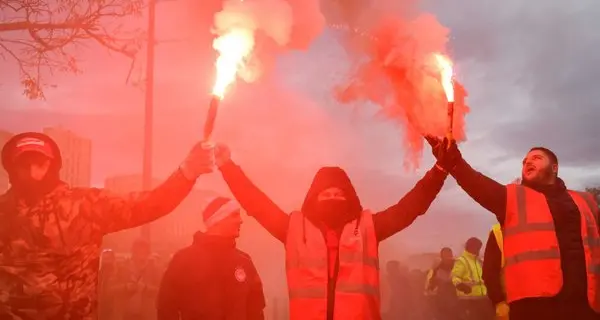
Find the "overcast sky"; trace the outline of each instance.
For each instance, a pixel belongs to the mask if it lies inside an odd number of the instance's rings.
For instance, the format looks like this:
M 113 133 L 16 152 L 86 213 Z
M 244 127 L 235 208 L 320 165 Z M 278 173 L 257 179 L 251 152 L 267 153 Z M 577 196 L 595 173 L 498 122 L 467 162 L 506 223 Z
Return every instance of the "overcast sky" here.
M 560 174 L 570 187 L 577 188 L 600 183 L 600 149 L 596 140 L 600 135 L 596 122 L 600 119 L 600 93 L 596 79 L 600 74 L 600 21 L 600 8 L 594 0 L 580 0 L 569 2 L 539 0 L 521 1 L 515 0 L 495 1 L 463 0 L 459 5 L 449 0 L 427 0 L 422 7 L 433 14 L 451 30 L 450 48 L 456 64 L 457 75 L 468 91 L 471 111 L 467 118 L 467 141 L 460 146 L 464 156 L 474 167 L 505 184 L 519 175 L 521 159 L 531 146 L 542 145 L 554 150 L 560 158 Z M 321 165 L 336 163 L 345 167 L 353 177 L 370 177 L 356 187 L 359 191 L 379 194 L 368 197 L 374 204 L 364 203 L 380 209 L 394 202 L 416 182 L 433 162 L 427 150 L 420 171 L 408 172 L 403 169 L 402 129 L 383 119 L 374 119 L 368 109 L 353 109 L 333 103 L 329 95 L 334 80 L 349 67 L 332 31 L 328 31 L 317 40 L 309 51 L 289 54 L 279 60 L 277 75 L 268 87 L 241 85 L 232 92 L 222 107 L 216 137 L 232 145 L 234 153 L 251 176 L 278 200 L 293 208 L 293 201 L 278 193 L 284 184 L 298 184 L 298 205 L 314 172 Z M 82 53 L 82 63 L 85 73 L 79 76 L 61 75 L 52 79 L 58 89 L 48 89 L 46 102 L 31 102 L 22 96 L 14 63 L 10 60 L 0 62 L 0 128 L 12 131 L 35 130 L 48 125 L 62 125 L 94 140 L 93 181 L 100 186 L 107 175 L 140 172 L 141 158 L 143 92 L 125 83 L 128 61 L 96 51 Z M 186 0 L 160 4 L 158 23 L 159 39 L 184 39 L 180 42 L 160 44 L 157 48 L 156 95 L 156 173 L 163 177 L 176 166 L 199 134 L 212 75 L 212 50 L 199 29 L 204 28 Z M 441 234 L 441 219 L 469 224 L 474 235 L 485 236 L 494 218 L 475 204 L 450 180 L 432 209 L 431 215 L 406 232 L 410 235 L 418 234 L 435 245 L 445 240 L 430 240 Z M 133 79 L 142 77 L 140 69 L 136 66 Z

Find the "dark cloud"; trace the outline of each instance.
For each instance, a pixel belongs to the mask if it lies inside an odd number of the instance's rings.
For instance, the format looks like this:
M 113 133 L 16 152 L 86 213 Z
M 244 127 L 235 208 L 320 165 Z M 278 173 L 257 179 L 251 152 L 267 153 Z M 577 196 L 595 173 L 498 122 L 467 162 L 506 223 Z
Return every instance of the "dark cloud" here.
M 600 14 L 600 8 L 594 0 L 585 0 L 569 3 L 536 0 L 527 2 L 519 1 L 485 2 L 469 0 L 457 6 L 448 1 L 441 3 L 437 1 L 428 4 L 452 30 L 452 47 L 457 60 L 467 69 L 466 82 L 471 97 L 472 117 L 469 122 L 471 127 L 481 128 L 486 134 L 485 144 L 495 143 L 509 155 L 521 158 L 531 146 L 542 145 L 551 148 L 558 154 L 563 165 L 572 166 L 593 166 L 600 162 L 600 149 L 596 138 L 600 135 L 600 127 L 596 124 L 600 116 L 600 92 L 597 88 L 597 79 L 600 74 L 600 35 L 596 31 L 600 25 L 597 18 Z

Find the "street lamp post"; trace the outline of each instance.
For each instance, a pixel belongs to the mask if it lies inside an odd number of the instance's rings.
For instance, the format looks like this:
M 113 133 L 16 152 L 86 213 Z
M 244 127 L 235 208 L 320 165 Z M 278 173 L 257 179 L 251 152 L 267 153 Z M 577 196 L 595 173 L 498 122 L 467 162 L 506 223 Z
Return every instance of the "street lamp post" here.
M 154 112 L 153 108 L 154 98 L 154 62 L 155 40 L 155 26 L 156 4 L 156 0 L 148 0 L 148 26 L 146 66 L 145 97 L 144 137 L 143 163 L 142 182 L 143 190 L 147 191 L 152 188 L 152 180 L 153 172 L 152 168 L 153 148 L 153 140 Z M 150 242 L 151 234 L 151 224 L 144 224 L 141 228 L 141 237 Z

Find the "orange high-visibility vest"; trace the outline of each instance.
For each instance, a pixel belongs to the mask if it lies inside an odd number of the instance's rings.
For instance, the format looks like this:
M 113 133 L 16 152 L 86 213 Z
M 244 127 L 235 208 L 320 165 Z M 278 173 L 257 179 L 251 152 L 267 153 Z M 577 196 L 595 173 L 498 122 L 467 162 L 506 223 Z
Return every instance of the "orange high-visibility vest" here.
M 290 320 L 325 320 L 327 316 L 327 306 L 328 298 L 335 299 L 334 314 L 334 320 L 380 320 L 379 264 L 378 245 L 373 224 L 372 214 L 368 211 L 361 213 L 360 219 L 348 223 L 344 228 L 339 241 L 339 266 L 335 290 L 335 297 L 328 297 L 328 257 L 326 244 L 322 232 L 315 226 L 300 212 L 295 212 L 291 214 L 287 235 L 286 246 L 286 264 L 290 311 Z
M 507 300 L 511 302 L 532 297 L 551 297 L 557 295 L 563 286 L 563 278 L 561 266 L 561 259 L 553 218 L 545 196 L 541 193 L 521 185 L 512 184 L 507 186 L 507 209 L 503 232 L 504 237 L 505 273 Z M 589 304 L 596 312 L 600 312 L 600 296 L 598 289 L 600 278 L 600 236 L 598 230 L 598 205 L 591 194 L 568 190 L 569 194 L 578 207 L 581 218 L 581 229 L 587 269 L 587 293 Z

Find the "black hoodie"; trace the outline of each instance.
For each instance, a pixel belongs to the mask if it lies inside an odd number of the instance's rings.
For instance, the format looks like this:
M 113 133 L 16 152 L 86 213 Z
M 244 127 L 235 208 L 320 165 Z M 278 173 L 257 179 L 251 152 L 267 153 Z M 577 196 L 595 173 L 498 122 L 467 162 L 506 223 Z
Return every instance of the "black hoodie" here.
M 339 167 L 326 167 L 319 170 L 315 176 L 303 203 L 302 211 L 313 224 L 321 229 L 328 244 L 330 258 L 333 251 L 335 264 L 333 274 L 329 281 L 328 316 L 331 320 L 334 303 L 334 293 L 339 263 L 337 256 L 337 243 L 335 246 L 330 243 L 331 239 L 324 234 L 334 230 L 339 238 L 343 226 L 350 221 L 357 220 L 363 210 L 362 206 L 354 188 L 346 173 Z M 374 215 L 373 219 L 376 236 L 378 241 L 382 241 L 407 227 L 420 215 L 424 214 L 441 189 L 447 175 L 434 167 L 396 204 Z M 248 179 L 240 167 L 231 162 L 220 167 L 224 178 L 236 198 L 249 215 L 253 216 L 274 236 L 285 244 L 289 220 L 289 216 L 283 211 Z M 334 223 L 324 223 L 324 219 L 317 213 L 316 200 L 318 194 L 329 187 L 337 187 L 343 190 L 348 202 L 346 215 L 340 216 L 338 221 Z
M 355 189 L 345 171 L 338 167 L 322 167 L 316 174 L 304 200 L 301 210 L 312 223 L 321 227 L 336 228 L 340 228 L 349 222 L 358 219 L 363 209 Z M 343 214 L 334 216 L 333 219 L 326 219 L 319 211 L 317 198 L 320 193 L 325 190 L 334 187 L 338 188 L 342 190 L 346 198 L 346 205 Z
M 373 216 L 377 240 L 382 241 L 386 239 L 409 226 L 419 216 L 425 213 L 441 189 L 447 175 L 434 167 L 406 194 L 395 204 L 382 211 L 377 213 Z M 289 215 L 280 208 L 251 181 L 236 163 L 230 162 L 223 165 L 220 169 L 226 182 L 236 199 L 249 214 L 257 219 L 260 224 L 270 233 L 285 244 L 289 219 Z M 317 221 L 321 218 L 315 216 L 313 208 L 317 193 L 329 187 L 334 186 L 345 189 L 349 202 L 349 215 L 345 218 L 348 222 L 357 218 L 363 209 L 355 190 L 347 175 L 341 168 L 333 167 L 327 167 L 319 170 L 314 179 L 305 198 L 302 208 L 311 221 Z

